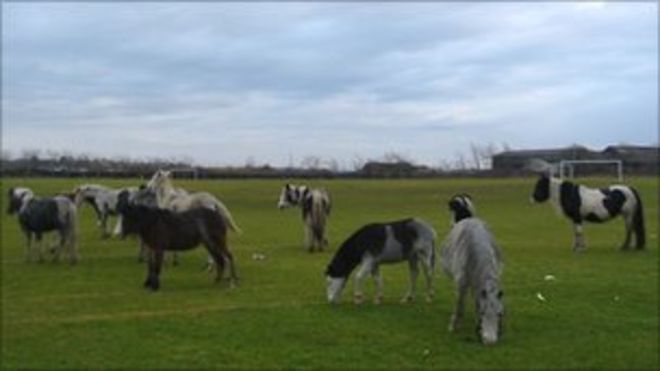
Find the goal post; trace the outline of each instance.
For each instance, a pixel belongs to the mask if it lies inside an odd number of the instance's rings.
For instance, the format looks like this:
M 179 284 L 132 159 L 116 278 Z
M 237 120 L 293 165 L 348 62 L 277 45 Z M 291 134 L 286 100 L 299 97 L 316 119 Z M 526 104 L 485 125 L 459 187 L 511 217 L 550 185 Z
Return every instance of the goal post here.
M 558 170 L 560 179 L 564 179 L 566 177 L 570 178 L 574 178 L 576 165 L 616 165 L 617 177 L 619 181 L 623 181 L 623 160 L 561 160 L 559 163 L 559 168 Z

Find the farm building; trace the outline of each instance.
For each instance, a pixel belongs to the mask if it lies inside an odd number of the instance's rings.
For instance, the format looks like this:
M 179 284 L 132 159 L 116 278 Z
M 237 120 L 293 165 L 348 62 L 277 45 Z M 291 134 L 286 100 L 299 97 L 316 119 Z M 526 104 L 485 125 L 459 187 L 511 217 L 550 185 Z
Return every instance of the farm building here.
M 606 147 L 603 151 L 594 151 L 582 146 L 573 146 L 557 149 L 523 150 L 506 151 L 493 156 L 492 161 L 493 170 L 498 173 L 507 174 L 514 174 L 526 172 L 526 167 L 531 159 L 541 159 L 552 163 L 556 163 L 562 160 L 622 160 L 625 173 L 646 174 L 658 174 L 658 161 L 659 147 L 652 146 L 615 145 Z M 590 165 L 589 167 L 583 167 L 582 172 L 597 173 L 612 171 L 612 167 Z

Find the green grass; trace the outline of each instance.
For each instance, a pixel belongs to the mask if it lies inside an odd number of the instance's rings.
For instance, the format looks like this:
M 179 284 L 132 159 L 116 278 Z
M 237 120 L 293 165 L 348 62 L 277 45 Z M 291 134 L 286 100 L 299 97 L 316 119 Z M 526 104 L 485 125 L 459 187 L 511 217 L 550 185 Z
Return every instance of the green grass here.
M 334 203 L 329 226 L 330 252 L 310 254 L 302 250 L 302 224 L 299 210 L 278 211 L 275 204 L 283 181 L 258 180 L 176 181 L 177 186 L 215 193 L 230 209 L 244 234 L 229 236 L 242 280 L 238 289 L 212 283 L 212 277 L 202 270 L 206 254 L 200 249 L 182 255 L 180 266 L 165 265 L 159 293 L 149 293 L 141 287 L 146 268 L 137 262 L 137 241 L 101 240 L 91 208 L 83 207 L 79 216 L 81 262 L 77 265 L 24 263 L 24 241 L 14 217 L 2 215 L 2 369 L 30 368 L 331 368 L 391 368 L 519 368 L 554 369 L 585 368 L 654 369 L 658 367 L 658 178 L 633 178 L 630 183 L 639 189 L 646 206 L 648 250 L 641 252 L 619 252 L 624 226 L 621 220 L 584 228 L 589 249 L 580 255 L 571 251 L 572 230 L 567 220 L 556 215 L 550 205 L 531 205 L 528 201 L 534 179 L 450 180 L 365 180 L 311 181 L 311 185 L 323 185 L 331 191 Z M 339 307 L 325 304 L 323 271 L 339 243 L 358 227 L 369 222 L 419 216 L 431 222 L 442 239 L 450 227 L 446 201 L 455 192 L 468 192 L 475 198 L 479 215 L 489 223 L 505 253 L 503 281 L 507 314 L 504 337 L 499 345 L 487 349 L 476 342 L 472 301 L 463 327 L 454 335 L 446 331 L 454 300 L 452 285 L 443 274 L 437 273 L 437 296 L 433 303 L 398 304 L 408 282 L 406 265 L 383 266 L 385 301 L 380 307 L 367 302 L 359 307 L 350 303 L 350 285 Z M 88 181 L 83 179 L 3 179 L 2 201 L 6 202 L 6 188 L 18 185 L 29 186 L 40 195 L 49 195 Z M 135 185 L 139 181 L 90 180 L 112 186 Z M 589 185 L 606 185 L 605 179 L 588 179 Z M 266 254 L 265 261 L 252 260 L 252 253 Z M 373 294 L 373 282 L 367 281 L 367 295 Z M 555 275 L 556 281 L 544 281 L 545 274 Z M 538 291 L 546 297 L 545 303 L 535 298 Z

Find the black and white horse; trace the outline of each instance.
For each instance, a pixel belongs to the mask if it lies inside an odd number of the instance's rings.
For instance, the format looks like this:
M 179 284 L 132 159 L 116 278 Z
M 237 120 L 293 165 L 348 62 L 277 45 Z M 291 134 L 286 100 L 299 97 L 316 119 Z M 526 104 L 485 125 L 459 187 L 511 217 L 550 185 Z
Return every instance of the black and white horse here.
M 449 331 L 455 331 L 464 314 L 464 302 L 467 293 L 470 289 L 475 300 L 475 307 L 479 320 L 477 328 L 477 332 L 482 342 L 487 345 L 496 343 L 501 335 L 504 306 L 502 299 L 503 294 L 500 285 L 500 275 L 502 267 L 501 252 L 487 226 L 479 219 L 474 216 L 474 209 L 472 201 L 466 203 L 466 195 L 460 195 L 452 198 L 449 202 L 449 208 L 454 217 L 454 223 L 451 230 L 441 248 L 441 263 L 443 270 L 454 282 L 456 286 L 457 298 L 456 306 L 449 325 Z
M 434 242 L 436 237 L 436 232 L 429 224 L 417 217 L 386 223 L 376 223 L 365 225 L 350 236 L 340 247 L 326 269 L 327 285 L 327 300 L 331 303 L 337 303 L 352 271 L 360 265 L 354 281 L 354 299 L 357 304 L 363 301 L 362 282 L 368 274 L 372 275 L 376 283 L 375 303 L 381 303 L 383 295 L 383 283 L 379 269 L 380 263 L 395 263 L 407 261 L 409 263 L 410 279 L 409 287 L 402 301 L 406 302 L 414 300 L 419 266 L 420 261 L 426 278 L 427 292 L 427 299 L 431 300 L 433 296 L 433 275 L 435 260 Z
M 625 250 L 630 247 L 631 237 L 634 232 L 637 249 L 643 249 L 645 245 L 645 228 L 642 202 L 637 191 L 632 187 L 624 185 L 614 185 L 601 189 L 595 189 L 550 176 L 542 175 L 536 183 L 532 196 L 532 202 L 544 202 L 549 200 L 558 212 L 563 214 L 573 222 L 574 228 L 574 250 L 578 251 L 586 248 L 583 233 L 583 221 L 599 223 L 604 222 L 621 215 L 625 222 L 626 236 L 621 248 Z
M 302 211 L 302 216 L 305 226 L 305 234 L 304 247 L 312 253 L 315 249 L 322 250 L 329 244 L 326 235 L 326 227 L 327 219 L 331 211 L 331 202 L 329 194 L 326 189 L 312 189 L 304 185 L 298 186 L 290 184 L 286 184 L 281 191 L 277 207 L 281 210 L 288 207 L 297 206 L 301 207 Z
M 7 211 L 10 215 L 17 214 L 20 226 L 27 239 L 26 261 L 32 261 L 35 253 L 32 239 L 36 239 L 37 245 L 41 245 L 43 233 L 57 231 L 60 237 L 59 245 L 53 249 L 54 261 L 59 260 L 59 255 L 63 249 L 67 250 L 71 264 L 75 264 L 80 258 L 76 249 L 77 215 L 75 203 L 70 198 L 63 196 L 57 196 L 50 198 L 37 198 L 29 188 L 20 187 L 9 189 L 9 206 Z M 36 246 L 37 260 L 42 263 L 43 259 L 41 246 Z
M 159 289 L 160 285 L 159 279 L 164 251 L 179 251 L 190 250 L 203 243 L 217 268 L 216 281 L 221 281 L 225 265 L 229 265 L 230 273 L 230 286 L 234 286 L 238 278 L 236 274 L 233 257 L 227 246 L 227 226 L 224 218 L 219 212 L 205 207 L 195 208 L 179 212 L 147 206 L 129 200 L 129 193 L 120 193 L 117 210 L 122 214 L 122 231 L 126 234 L 137 234 L 140 238 L 149 248 L 148 273 L 144 286 L 154 291 Z

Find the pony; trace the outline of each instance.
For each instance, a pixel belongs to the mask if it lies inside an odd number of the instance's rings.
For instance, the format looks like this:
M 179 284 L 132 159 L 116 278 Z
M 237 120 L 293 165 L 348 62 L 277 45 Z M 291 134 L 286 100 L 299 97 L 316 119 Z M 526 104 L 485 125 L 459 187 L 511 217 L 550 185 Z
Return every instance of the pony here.
M 574 251 L 582 251 L 586 248 L 582 225 L 583 221 L 598 223 L 607 221 L 621 215 L 625 222 L 625 239 L 621 247 L 622 251 L 630 248 L 631 238 L 634 232 L 635 237 L 636 249 L 640 250 L 645 247 L 645 231 L 642 201 L 637 191 L 632 187 L 624 185 L 613 185 L 600 189 L 591 188 L 544 174 L 541 174 L 534 187 L 531 199 L 533 203 L 541 203 L 549 200 L 558 213 L 562 213 L 573 222 L 574 236 L 574 242 L 573 247 Z
M 218 212 L 223 218 L 228 228 L 237 233 L 241 233 L 241 229 L 236 224 L 230 212 L 224 204 L 214 196 L 207 192 L 197 192 L 189 193 L 184 189 L 174 187 L 171 182 L 172 176 L 172 172 L 159 169 L 154 174 L 145 187 L 152 190 L 156 193 L 156 201 L 159 208 L 163 208 L 175 211 L 181 211 L 190 210 L 196 208 L 207 208 Z M 207 270 L 212 271 L 214 267 L 214 260 L 212 256 L 207 257 Z M 176 255 L 174 257 L 176 263 Z
M 111 235 L 108 230 L 108 218 L 117 214 L 116 208 L 118 195 L 124 189 L 113 189 L 97 184 L 84 184 L 77 187 L 73 190 L 75 203 L 79 207 L 84 202 L 92 206 L 97 216 L 97 225 L 101 228 L 102 234 L 102 238 L 107 238 Z M 114 231 L 115 235 L 119 234 L 118 229 L 121 223 L 118 219 Z M 134 186 L 129 189 L 138 190 Z
M 428 302 L 432 299 L 434 291 L 433 286 L 433 274 L 435 261 L 434 244 L 436 233 L 429 224 L 418 218 L 409 218 L 387 223 L 374 223 L 363 226 L 355 232 L 341 245 L 325 271 L 327 282 L 327 299 L 329 303 L 338 303 L 343 289 L 352 271 L 360 265 L 354 281 L 354 300 L 357 305 L 363 301 L 362 282 L 367 274 L 372 274 L 376 284 L 376 293 L 374 301 L 377 305 L 382 302 L 383 294 L 383 283 L 379 268 L 380 263 L 394 263 L 408 261 L 411 282 L 401 302 L 409 302 L 414 300 L 419 263 L 421 262 L 426 279 L 427 297 Z
M 482 343 L 486 345 L 495 344 L 501 336 L 504 311 L 503 292 L 500 288 L 500 275 L 502 268 L 501 252 L 495 241 L 493 236 L 483 221 L 471 215 L 464 214 L 468 208 L 467 204 L 461 202 L 466 200 L 465 195 L 452 197 L 448 204 L 450 211 L 455 217 L 453 226 L 441 247 L 441 264 L 443 271 L 455 282 L 457 297 L 456 305 L 448 328 L 450 332 L 455 332 L 464 314 L 464 301 L 469 288 L 475 300 L 475 307 L 478 317 L 477 333 Z
M 155 193 L 147 188 L 143 184 L 139 188 L 133 187 L 123 188 L 118 195 L 118 199 L 121 197 L 125 197 L 131 204 L 138 204 L 151 207 L 157 207 L 156 198 Z M 138 254 L 138 262 L 141 263 L 148 259 L 148 249 L 144 242 L 140 239 Z M 122 228 L 122 214 L 118 212 L 118 218 L 116 227 L 113 233 L 114 236 L 121 238 L 127 237 Z M 174 251 L 172 254 L 172 262 L 174 266 L 178 265 L 178 256 Z
M 231 214 L 225 205 L 213 195 L 207 192 L 197 192 L 189 193 L 183 189 L 173 187 L 171 180 L 171 171 L 157 170 L 145 187 L 155 191 L 157 204 L 160 208 L 169 209 L 173 211 L 183 211 L 201 207 L 209 208 L 218 212 L 223 218 L 228 228 L 235 232 L 240 233 L 241 229 L 236 224 Z
M 298 206 L 302 208 L 302 216 L 305 226 L 305 231 L 304 246 L 309 252 L 313 252 L 315 248 L 321 251 L 329 244 L 325 234 L 327 219 L 331 211 L 331 202 L 329 194 L 326 189 L 311 189 L 304 185 L 298 186 L 290 184 L 286 184 L 281 190 L 278 202 L 278 209 L 282 210 L 289 207 Z
M 233 256 L 227 247 L 227 226 L 223 217 L 216 211 L 206 208 L 195 208 L 180 212 L 148 206 L 130 201 L 128 193 L 120 193 L 117 209 L 122 215 L 122 231 L 126 234 L 137 234 L 140 238 L 149 248 L 148 271 L 144 286 L 153 291 L 157 291 L 160 287 L 160 273 L 162 265 L 164 251 L 179 251 L 190 250 L 203 243 L 217 267 L 216 283 L 222 279 L 225 263 L 229 265 L 230 273 L 230 287 L 234 287 L 237 278 Z
M 9 191 L 9 203 L 7 212 L 11 215 L 16 214 L 21 228 L 27 239 L 26 261 L 31 262 L 35 253 L 33 245 L 33 238 L 40 246 L 44 232 L 57 231 L 60 237 L 59 245 L 51 250 L 54 254 L 53 261 L 58 261 L 61 250 L 67 249 L 70 263 L 74 264 L 78 262 L 79 256 L 76 247 L 77 223 L 77 212 L 75 204 L 70 198 L 63 196 L 57 196 L 49 198 L 37 198 L 29 188 L 19 187 L 15 188 L 11 187 Z M 43 262 L 42 249 L 37 245 L 36 250 L 38 262 Z

